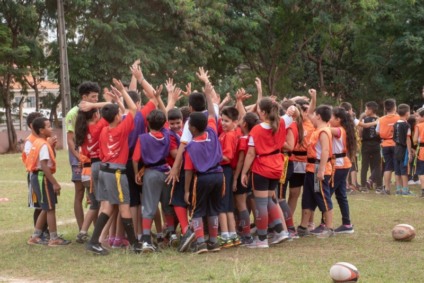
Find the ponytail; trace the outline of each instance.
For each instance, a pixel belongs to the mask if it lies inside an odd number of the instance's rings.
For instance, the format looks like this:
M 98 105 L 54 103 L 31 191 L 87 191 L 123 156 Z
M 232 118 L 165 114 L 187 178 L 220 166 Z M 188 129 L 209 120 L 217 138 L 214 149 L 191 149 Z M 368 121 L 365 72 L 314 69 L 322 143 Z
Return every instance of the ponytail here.
M 302 144 L 304 137 L 303 120 L 303 115 L 300 107 L 299 106 L 295 106 L 297 107 L 299 111 L 299 115 L 296 117 L 295 122 L 297 124 L 298 134 L 298 144 Z
M 88 122 L 93 118 L 94 114 L 98 112 L 98 109 L 93 109 L 87 112 L 86 112 L 79 110 L 78 113 L 75 125 L 75 129 L 78 129 L 78 131 L 75 131 L 75 136 L 76 146 L 80 146 L 83 144 L 87 134 L 88 130 Z
M 333 107 L 333 114 L 335 117 L 340 119 L 340 123 L 341 125 L 344 129 L 346 133 L 346 143 L 347 156 L 352 160 L 355 158 L 357 149 L 357 145 L 355 132 L 355 128 L 354 123 L 352 118 L 347 111 L 343 108 L 339 107 L 335 107 L 334 109 Z
M 262 99 L 259 102 L 259 106 L 260 110 L 264 111 L 266 115 L 267 119 L 269 119 L 270 125 L 271 125 L 272 133 L 275 134 L 278 130 L 280 126 L 279 106 L 278 103 L 267 97 Z

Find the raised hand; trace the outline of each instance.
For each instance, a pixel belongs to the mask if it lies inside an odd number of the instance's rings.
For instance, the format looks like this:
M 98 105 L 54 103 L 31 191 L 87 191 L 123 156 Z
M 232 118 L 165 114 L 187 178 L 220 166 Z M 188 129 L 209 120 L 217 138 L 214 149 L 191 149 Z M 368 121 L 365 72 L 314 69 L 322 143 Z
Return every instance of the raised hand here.
M 165 87 L 166 85 L 167 92 L 168 94 L 172 93 L 176 86 L 177 85 L 173 84 L 173 80 L 172 78 L 168 78 L 168 80 L 166 80 Z
M 130 67 L 130 70 L 132 74 L 137 80 L 139 82 L 143 81 L 144 78 L 143 75 L 141 68 L 139 65 L 134 65 Z
M 186 87 L 186 91 L 182 91 L 182 93 L 183 95 L 188 97 L 191 93 L 192 92 L 191 89 L 191 82 L 187 83 Z
M 205 83 L 205 84 L 209 82 L 209 78 L 208 71 L 205 71 L 203 67 L 199 67 L 199 71 L 196 74 L 199 79 Z
M 154 95 L 157 99 L 160 98 L 161 93 L 163 89 L 163 85 L 162 84 L 158 86 L 155 90 Z
M 237 101 L 244 101 L 252 97 L 253 96 L 247 93 L 246 92 L 244 88 L 242 88 L 237 90 L 235 96 Z
M 308 92 L 311 98 L 312 99 L 316 99 L 316 97 L 317 93 L 315 89 L 309 89 Z
M 181 89 L 177 87 L 178 88 L 174 88 L 174 90 L 168 95 L 168 99 L 171 99 L 176 102 L 177 101 L 181 99 L 183 97 L 179 95 L 183 92 L 182 91 Z
M 120 92 L 124 91 L 125 90 L 124 86 L 121 81 L 114 78 L 113 79 L 113 84 L 114 84 L 116 89 Z
M 255 80 L 255 84 L 257 89 L 258 95 L 258 102 L 261 98 L 262 99 L 263 94 L 262 89 L 262 85 L 261 81 L 259 77 L 256 77 Z

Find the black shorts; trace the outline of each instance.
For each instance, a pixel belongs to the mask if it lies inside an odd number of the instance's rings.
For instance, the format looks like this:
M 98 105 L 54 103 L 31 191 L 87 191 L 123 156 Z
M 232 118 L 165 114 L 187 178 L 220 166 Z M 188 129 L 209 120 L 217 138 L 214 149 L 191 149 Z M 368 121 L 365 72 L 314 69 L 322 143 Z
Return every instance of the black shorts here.
M 128 160 L 127 164 L 126 165 L 126 174 L 128 179 L 128 183 L 130 196 L 130 207 L 138 206 L 141 205 L 141 201 L 142 185 L 138 185 L 135 181 L 134 166 L 133 168 L 132 160 Z M 139 162 L 139 168 L 141 168 L 141 162 Z
M 394 151 L 395 147 L 394 146 L 390 146 L 388 147 L 383 147 L 382 149 L 382 153 L 384 161 L 384 172 L 389 171 L 394 171 Z
M 207 216 L 218 216 L 222 209 L 220 207 L 222 195 L 224 177 L 224 173 L 211 173 L 207 174 L 197 174 L 195 177 L 191 202 L 192 206 L 192 218 L 195 218 Z
M 234 193 L 235 195 L 250 194 L 252 190 L 250 178 L 249 177 L 249 181 L 247 187 L 244 187 L 241 182 L 241 173 L 237 181 L 237 189 Z
M 314 211 L 316 209 L 317 205 L 321 212 L 325 212 L 331 210 L 333 207 L 331 197 L 331 192 L 329 182 L 331 176 L 327 175 L 324 176 L 324 180 L 320 184 L 320 188 L 319 192 L 314 192 L 314 173 L 307 172 L 305 178 L 304 186 L 303 190 L 302 199 L 302 209 L 306 209 Z
M 290 178 L 289 182 L 290 184 L 290 188 L 299 188 L 303 186 L 304 184 L 305 177 L 305 173 L 293 173 Z
M 37 197 L 38 203 L 41 209 L 47 211 L 51 210 L 55 210 L 55 206 L 57 203 L 57 196 L 53 188 L 53 184 L 48 180 L 43 171 L 40 171 L 31 173 L 31 185 L 33 190 Z
M 262 191 L 275 191 L 279 184 L 279 179 L 270 179 L 256 173 L 252 173 L 252 178 L 251 176 L 252 182 L 252 188 L 253 190 Z
M 223 197 L 221 198 L 221 202 L 220 209 L 221 207 L 220 213 L 223 213 L 234 212 L 234 201 L 232 189 L 233 175 L 233 171 L 230 165 L 222 165 L 224 176 L 225 191 Z
M 185 171 L 181 169 L 179 180 L 179 182 L 176 182 L 172 189 L 171 194 L 171 203 L 169 203 L 173 206 L 183 207 L 187 207 L 187 205 L 184 200 L 185 190 L 184 185 L 185 187 Z

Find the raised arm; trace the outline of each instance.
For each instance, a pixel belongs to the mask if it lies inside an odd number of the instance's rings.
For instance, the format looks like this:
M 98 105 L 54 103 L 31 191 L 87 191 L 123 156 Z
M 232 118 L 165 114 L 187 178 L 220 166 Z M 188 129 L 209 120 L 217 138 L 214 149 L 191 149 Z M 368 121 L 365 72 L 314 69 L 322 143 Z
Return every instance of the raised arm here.
M 308 111 L 308 116 L 310 120 L 313 120 L 314 118 L 314 112 L 316 108 L 316 96 L 317 94 L 315 89 L 309 89 L 309 91 L 308 92 L 311 98 L 311 99 Z
M 155 90 L 152 85 L 145 80 L 141 67 L 138 65 L 136 66 L 131 66 L 130 69 L 132 74 L 137 80 L 141 85 L 144 91 L 145 91 L 145 95 L 150 99 L 154 99 L 154 92 Z
M 135 116 L 137 109 L 136 105 L 128 94 L 123 85 L 121 81 L 114 78 L 113 81 L 114 84 L 116 89 L 121 93 L 128 107 L 129 114 L 130 114 L 133 116 Z
M 205 94 L 207 103 L 208 115 L 210 117 L 215 118 L 216 116 L 215 110 L 213 104 L 212 98 L 213 88 L 209 81 L 205 85 Z

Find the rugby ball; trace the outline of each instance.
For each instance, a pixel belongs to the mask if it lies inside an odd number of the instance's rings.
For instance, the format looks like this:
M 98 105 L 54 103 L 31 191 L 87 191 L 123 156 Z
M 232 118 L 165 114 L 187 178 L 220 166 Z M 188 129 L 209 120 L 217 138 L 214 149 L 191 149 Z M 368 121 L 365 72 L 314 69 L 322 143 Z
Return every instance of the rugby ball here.
M 353 265 L 349 263 L 345 262 L 338 262 L 331 267 L 330 272 L 330 276 L 333 280 L 333 282 L 354 282 L 358 281 L 359 275 L 358 269 Z
M 408 224 L 399 224 L 395 226 L 392 231 L 392 236 L 395 240 L 400 241 L 410 241 L 415 238 L 416 233 L 414 227 Z

